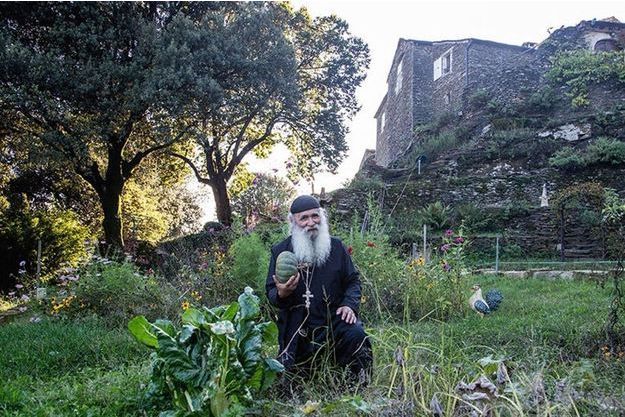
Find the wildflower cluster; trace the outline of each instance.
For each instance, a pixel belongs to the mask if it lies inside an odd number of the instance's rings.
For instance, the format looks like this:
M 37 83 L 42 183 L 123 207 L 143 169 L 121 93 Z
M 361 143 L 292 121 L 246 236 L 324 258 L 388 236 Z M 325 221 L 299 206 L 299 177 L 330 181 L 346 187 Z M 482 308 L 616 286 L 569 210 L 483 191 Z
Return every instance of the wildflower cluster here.
M 72 302 L 76 299 L 76 295 L 69 295 L 66 297 L 61 297 L 57 299 L 57 297 L 51 297 L 50 302 L 51 308 L 50 313 L 53 315 L 57 315 L 63 310 L 67 310 L 72 306 Z
M 604 360 L 614 360 L 618 362 L 624 361 L 625 359 L 625 351 L 620 348 L 620 346 L 616 352 L 612 351 L 609 346 L 605 345 L 601 347 L 601 350 L 602 356 Z
M 426 315 L 438 319 L 446 319 L 453 315 L 460 313 L 463 309 L 462 276 L 465 270 L 464 253 L 466 241 L 461 232 L 456 234 L 453 230 L 449 229 L 443 233 L 441 245 L 435 249 L 429 263 L 423 256 L 409 260 L 407 264 L 407 271 L 410 278 L 407 284 L 406 311 L 405 316 L 419 318 Z

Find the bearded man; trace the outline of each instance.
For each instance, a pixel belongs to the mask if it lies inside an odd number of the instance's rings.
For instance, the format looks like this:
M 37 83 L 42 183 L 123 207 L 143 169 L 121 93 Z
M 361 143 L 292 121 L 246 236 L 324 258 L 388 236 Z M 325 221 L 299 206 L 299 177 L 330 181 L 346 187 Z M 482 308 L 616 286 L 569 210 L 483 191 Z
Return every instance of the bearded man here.
M 338 238 L 330 236 L 326 214 L 314 197 L 305 195 L 296 198 L 290 207 L 289 222 L 291 235 L 271 248 L 271 258 L 266 285 L 266 293 L 271 303 L 279 309 L 278 321 L 280 353 L 278 357 L 288 371 L 299 369 L 309 370 L 314 366 L 317 352 L 323 347 L 329 349 L 338 365 L 348 368 L 354 378 L 362 383 L 368 380 L 372 363 L 371 344 L 358 317 L 361 294 L 360 278 L 345 247 Z M 298 261 L 298 273 L 282 284 L 275 276 L 276 259 L 282 251 L 293 251 Z

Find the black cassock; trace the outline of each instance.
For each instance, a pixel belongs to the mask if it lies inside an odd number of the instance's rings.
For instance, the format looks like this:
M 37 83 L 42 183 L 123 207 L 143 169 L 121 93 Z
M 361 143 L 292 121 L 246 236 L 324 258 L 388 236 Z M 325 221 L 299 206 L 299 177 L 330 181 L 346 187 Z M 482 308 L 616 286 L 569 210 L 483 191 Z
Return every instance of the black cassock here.
M 342 366 L 349 365 L 352 371 L 357 374 L 363 369 L 369 373 L 372 360 L 370 341 L 365 333 L 363 323 L 359 320 L 354 324 L 346 324 L 335 311 L 342 306 L 349 306 L 358 316 L 361 293 L 361 287 L 359 275 L 345 247 L 339 239 L 332 237 L 330 255 L 324 265 L 300 269 L 300 279 L 297 287 L 291 295 L 283 299 L 279 298 L 273 278 L 277 256 L 285 250 L 293 251 L 291 236 L 272 247 L 270 264 L 266 284 L 266 291 L 268 298 L 273 305 L 279 308 L 278 321 L 280 354 L 279 359 L 288 370 L 294 365 L 311 359 L 318 348 L 325 345 L 329 341 L 333 342 L 333 350 L 337 363 Z M 310 300 L 310 308 L 308 314 L 305 305 L 306 280 L 310 282 L 310 291 L 313 296 Z

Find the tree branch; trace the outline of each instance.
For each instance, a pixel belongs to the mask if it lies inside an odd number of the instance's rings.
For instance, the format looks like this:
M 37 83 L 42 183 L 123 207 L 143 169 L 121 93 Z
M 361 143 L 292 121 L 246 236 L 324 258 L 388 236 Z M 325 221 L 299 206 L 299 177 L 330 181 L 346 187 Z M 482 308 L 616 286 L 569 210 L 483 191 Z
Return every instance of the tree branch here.
M 122 162 L 122 173 L 125 179 L 129 178 L 133 171 L 140 163 L 143 159 L 152 153 L 166 148 L 172 145 L 178 141 L 191 128 L 189 127 L 180 132 L 172 139 L 159 145 L 150 148 L 143 151 L 137 152 L 131 160 Z
M 198 169 L 192 160 L 187 157 L 177 153 L 172 152 L 168 152 L 168 155 L 170 155 L 178 158 L 185 162 L 192 170 L 198 182 L 208 185 L 212 186 L 212 181 L 209 176 L 209 178 L 202 177 Z

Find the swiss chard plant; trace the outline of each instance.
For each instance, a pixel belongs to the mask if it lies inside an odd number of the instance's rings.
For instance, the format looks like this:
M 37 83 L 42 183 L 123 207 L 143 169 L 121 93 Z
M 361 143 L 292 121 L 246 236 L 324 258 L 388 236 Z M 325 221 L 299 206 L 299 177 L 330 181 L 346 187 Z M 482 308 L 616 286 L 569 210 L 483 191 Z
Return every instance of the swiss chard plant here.
M 147 393 L 148 399 L 170 401 L 172 409 L 162 412 L 161 417 L 198 415 L 216 417 L 241 415 L 257 396 L 269 387 L 283 367 L 278 361 L 266 355 L 266 348 L 277 343 L 277 325 L 272 322 L 257 323 L 260 311 L 259 300 L 248 286 L 239 297 L 237 302 L 209 309 L 205 307 L 201 309 L 189 308 L 182 314 L 182 328 L 178 331 L 170 321 L 160 319 L 151 324 L 144 316 L 134 317 L 128 324 L 129 330 L 138 341 L 153 349 L 152 375 Z

